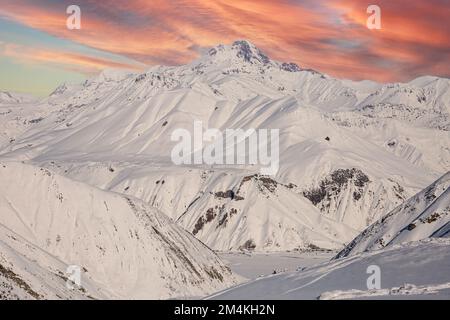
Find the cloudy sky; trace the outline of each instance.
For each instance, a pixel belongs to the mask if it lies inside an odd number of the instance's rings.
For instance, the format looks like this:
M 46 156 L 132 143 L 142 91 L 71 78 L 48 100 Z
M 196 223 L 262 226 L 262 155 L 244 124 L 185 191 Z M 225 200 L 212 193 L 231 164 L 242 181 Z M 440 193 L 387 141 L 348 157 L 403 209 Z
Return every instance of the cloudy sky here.
M 159 64 L 174 65 L 190 62 L 206 49 L 221 43 L 230 43 L 238 39 L 248 39 L 274 59 L 295 62 L 306 68 L 311 68 L 340 78 L 377 80 L 381 82 L 404 81 L 423 75 L 450 76 L 450 0 L 202 0 L 40 0 L 0 0 L 0 89 L 33 93 L 41 95 L 47 94 L 63 81 L 76 82 L 93 75 L 106 68 L 120 68 L 143 70 L 149 65 Z M 367 7 L 371 4 L 380 5 L 382 12 L 382 30 L 370 30 L 366 27 Z M 81 30 L 68 30 L 66 9 L 71 3 L 81 7 Z

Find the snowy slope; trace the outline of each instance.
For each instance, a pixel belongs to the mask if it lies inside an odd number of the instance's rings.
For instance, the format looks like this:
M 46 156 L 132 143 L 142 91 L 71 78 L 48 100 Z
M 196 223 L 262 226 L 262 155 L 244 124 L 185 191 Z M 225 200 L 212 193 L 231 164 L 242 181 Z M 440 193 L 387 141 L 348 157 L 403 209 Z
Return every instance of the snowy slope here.
M 213 295 L 208 299 L 370 299 L 450 299 L 450 239 L 444 238 L 440 239 L 431 239 L 394 246 L 385 249 L 359 254 L 310 267 L 300 271 L 289 272 L 263 277 Z M 368 267 L 374 265 L 380 267 L 381 283 L 381 289 L 367 290 L 367 280 L 372 274 L 366 272 Z
M 29 292 L 35 292 L 45 297 L 49 297 L 61 290 L 61 282 L 54 278 L 67 265 L 79 265 L 91 284 L 88 295 L 112 298 L 151 298 L 155 299 L 204 295 L 233 284 L 235 280 L 229 270 L 212 251 L 157 210 L 136 199 L 104 191 L 54 174 L 46 169 L 18 163 L 3 162 L 0 166 L 0 226 L 9 232 L 1 237 L 0 255 L 3 268 L 14 274 L 30 287 Z M 63 297 L 73 296 L 80 297 L 79 293 L 62 292 Z
M 419 299 L 450 299 L 450 238 L 450 171 L 429 186 L 406 201 L 366 229 L 357 237 L 330 262 L 307 268 L 302 267 L 300 271 L 284 273 L 257 279 L 211 296 L 210 299 Z M 369 289 L 366 284 L 368 277 L 367 268 L 374 265 L 380 267 L 381 277 L 381 289 Z M 342 181 L 343 175 L 330 180 L 337 182 Z
M 0 91 L 0 148 L 3 146 L 14 142 L 16 137 L 32 126 L 38 123 L 42 119 L 41 115 L 47 113 L 48 107 L 47 104 L 41 108 L 38 105 L 38 99 L 25 94 L 20 94 L 3 91 Z
M 84 274 L 81 287 L 73 286 L 74 290 L 69 290 L 67 285 L 69 276 L 66 272 L 69 265 L 56 258 L 32 243 L 28 241 L 4 226 L 0 224 L 0 300 L 31 299 L 103 299 L 108 296 L 105 291 L 100 285 L 95 283 L 88 274 Z
M 210 247 L 219 250 L 237 250 L 254 246 L 256 250 L 272 251 L 300 249 L 308 248 L 312 245 L 320 248 L 333 249 L 341 248 L 344 243 L 348 243 L 358 233 L 354 229 L 323 216 L 317 208 L 291 185 L 282 184 L 270 178 L 251 174 L 244 171 L 190 169 L 159 165 L 152 168 L 136 168 L 133 164 L 127 163 L 101 165 L 83 162 L 69 167 L 62 166 L 58 163 L 50 164 L 52 170 L 58 171 L 82 181 L 107 189 L 137 197 L 169 214 L 172 218 Z
M 337 248 L 354 236 L 356 230 L 361 231 L 450 169 L 449 105 L 449 80 L 430 77 L 420 78 L 405 84 L 381 84 L 334 79 L 313 70 L 305 70 L 294 64 L 273 61 L 249 42 L 238 41 L 230 45 L 219 45 L 191 64 L 176 67 L 154 66 L 141 75 L 109 70 L 80 85 L 63 85 L 38 105 L 46 113 L 37 124 L 27 127 L 25 132 L 0 148 L 0 158 L 25 161 L 54 170 L 60 174 L 105 189 L 136 197 L 163 211 L 192 233 L 201 219 L 211 220 L 195 235 L 214 249 L 237 249 L 253 242 L 255 250 L 283 250 L 312 246 Z M 278 187 L 276 193 L 261 191 L 256 182 L 246 183 L 246 197 L 239 201 L 214 197 L 215 192 L 237 191 L 245 177 L 259 173 L 259 166 L 174 166 L 169 156 L 175 143 L 170 141 L 171 132 L 182 127 L 192 132 L 193 120 L 201 120 L 205 128 L 273 128 L 280 129 L 280 169 L 273 179 Z M 205 219 L 208 209 L 224 206 L 223 210 Z M 232 208 L 237 211 L 226 225 L 221 222 L 225 214 L 230 217 Z
M 33 96 L 28 94 L 12 92 L 4 91 L 0 91 L 0 104 L 14 104 L 19 103 L 34 102 L 38 99 L 37 98 Z
M 450 237 L 450 171 L 432 184 L 384 216 L 365 230 L 357 237 L 344 249 L 335 257 L 338 258 L 354 255 L 361 252 L 380 249 L 389 246 L 400 243 L 419 240 L 431 237 Z
M 177 221 L 197 237 L 215 249 L 225 251 L 234 251 L 242 249 L 272 251 L 312 248 L 320 248 L 331 249 L 340 248 L 356 231 L 349 227 L 325 216 L 304 197 L 292 191 L 293 186 L 282 184 L 268 177 L 256 174 L 242 177 L 238 175 L 230 175 L 219 177 L 209 183 L 201 196 L 187 208 L 186 212 L 181 215 Z M 226 189 L 231 185 L 232 189 Z

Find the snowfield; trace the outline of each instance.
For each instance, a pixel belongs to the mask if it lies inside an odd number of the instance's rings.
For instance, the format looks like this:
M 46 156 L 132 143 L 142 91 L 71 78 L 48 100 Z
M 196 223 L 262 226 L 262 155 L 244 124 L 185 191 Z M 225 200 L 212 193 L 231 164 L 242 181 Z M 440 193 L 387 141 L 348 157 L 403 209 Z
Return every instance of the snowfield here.
M 299 270 L 328 261 L 336 254 L 332 251 L 319 251 L 287 252 L 281 252 L 253 253 L 244 251 L 239 253 L 233 252 L 220 252 L 218 253 L 221 259 L 230 266 L 233 273 L 243 277 L 248 281 L 269 275 L 283 272 Z
M 302 271 L 295 271 L 263 277 L 224 291 L 209 297 L 209 299 L 335 299 L 450 299 L 450 238 L 430 239 L 393 246 L 386 249 L 363 253 L 310 267 Z M 370 265 L 378 265 L 381 270 L 381 290 L 367 290 L 366 280 L 370 275 L 365 272 Z
M 258 299 L 410 299 L 450 299 L 450 214 L 450 172 L 439 179 L 369 227 L 359 235 L 331 261 L 310 267 L 301 267 L 296 271 L 283 272 L 279 275 L 263 277 L 213 295 L 209 299 Z M 376 289 L 369 288 L 368 281 L 373 265 L 380 271 L 380 287 Z
M 450 79 L 426 76 L 404 83 L 381 84 L 368 81 L 340 80 L 292 63 L 273 61 L 248 41 L 237 41 L 230 45 L 218 45 L 190 64 L 179 66 L 153 66 L 143 73 L 108 70 L 80 84 L 63 84 L 45 99 L 35 99 L 7 92 L 0 92 L 0 226 L 3 231 L 0 238 L 1 296 L 8 298 L 171 298 L 204 296 L 236 284 L 240 280 L 212 250 L 230 253 L 337 252 L 339 259 L 306 272 L 295 272 L 261 279 L 223 293 L 220 297 L 283 298 L 351 298 L 404 296 L 405 292 L 422 292 L 445 297 L 446 274 L 433 279 L 419 275 L 422 267 L 437 270 L 446 263 L 433 253 L 448 251 L 446 239 L 404 244 L 433 237 L 449 237 L 450 108 Z M 280 129 L 280 168 L 275 176 L 260 175 L 260 165 L 174 165 L 170 154 L 177 142 L 171 141 L 171 134 L 178 129 L 193 130 L 194 121 L 201 121 L 206 129 Z M 395 269 L 380 291 L 371 294 L 364 290 L 364 270 L 366 262 L 373 258 L 390 271 L 391 259 L 409 269 L 418 279 L 395 280 Z M 85 286 L 76 292 L 67 292 L 62 275 L 69 264 L 85 267 Z M 419 247 L 430 248 L 429 256 L 422 252 L 425 265 L 408 266 L 407 260 L 420 255 Z M 235 148 L 234 140 L 226 152 Z
M 45 169 L 22 164 L 1 162 L 0 167 L 0 226 L 6 233 L 2 235 L 0 251 L 1 275 L 22 288 L 26 285 L 25 295 L 19 295 L 14 291 L 7 294 L 21 298 L 39 297 L 54 299 L 56 292 L 42 288 L 39 280 L 43 279 L 50 287 L 56 286 L 61 291 L 61 277 L 66 275 L 65 266 L 76 265 L 84 270 L 82 280 L 87 276 L 94 290 L 81 284 L 86 296 L 116 298 L 139 298 L 156 299 L 176 297 L 201 296 L 231 285 L 236 281 L 229 270 L 212 251 L 157 210 L 136 199 L 105 191 L 56 175 Z M 63 292 L 61 298 L 70 297 L 75 294 Z
M 344 257 L 366 251 L 379 249 L 397 244 L 424 239 L 431 237 L 450 237 L 450 172 L 449 172 L 429 186 L 389 213 L 369 227 L 365 230 L 335 257 L 338 258 Z
M 219 45 L 191 64 L 176 67 L 156 66 L 141 74 L 109 70 L 79 85 L 61 85 L 47 98 L 34 103 L 32 110 L 44 110 L 30 118 L 40 120 L 31 124 L 7 123 L 17 129 L 7 131 L 5 141 L 0 147 L 0 159 L 23 161 L 53 170 L 62 175 L 108 190 L 136 197 L 159 209 L 214 250 L 236 250 L 247 248 L 262 252 L 312 248 L 339 249 L 361 231 L 449 170 L 450 164 L 449 110 L 450 106 L 450 80 L 433 77 L 423 77 L 404 84 L 382 84 L 334 79 L 326 75 L 291 64 L 271 60 L 249 42 L 237 41 L 229 46 Z M 255 176 L 261 171 L 258 165 L 175 166 L 170 159 L 172 149 L 176 143 L 170 140 L 171 133 L 178 129 L 193 130 L 193 121 L 200 121 L 209 128 L 280 129 L 280 168 L 277 175 L 268 178 Z M 216 194 L 234 194 L 238 197 L 221 197 Z

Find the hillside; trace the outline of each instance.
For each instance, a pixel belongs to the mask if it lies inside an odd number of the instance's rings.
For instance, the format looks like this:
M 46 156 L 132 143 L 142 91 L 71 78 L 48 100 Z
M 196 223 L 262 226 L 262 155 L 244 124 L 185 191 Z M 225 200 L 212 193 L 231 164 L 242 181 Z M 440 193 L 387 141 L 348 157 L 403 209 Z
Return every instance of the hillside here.
M 69 298 L 141 298 L 154 299 L 201 296 L 232 285 L 236 280 L 229 270 L 211 250 L 160 212 L 137 199 L 106 191 L 57 175 L 45 169 L 19 163 L 1 162 L 0 167 L 0 226 L 3 231 L 0 240 L 0 266 L 2 286 L 6 288 L 6 297 L 39 298 Z M 83 270 L 81 287 L 78 293 L 65 289 L 66 267 L 70 265 L 76 265 Z
M 33 104 L 33 115 L 24 117 L 25 126 L 18 125 L 0 148 L 0 160 L 22 161 L 47 168 L 67 177 L 107 190 L 138 198 L 162 211 L 213 249 L 228 250 L 250 249 L 260 251 L 304 250 L 309 248 L 340 249 L 358 233 L 434 181 L 450 169 L 450 137 L 448 133 L 450 120 L 450 79 L 423 76 L 408 83 L 380 84 L 367 81 L 358 82 L 336 79 L 292 63 L 273 61 L 248 41 L 236 41 L 232 45 L 217 45 L 191 64 L 179 66 L 155 66 L 141 74 L 108 70 L 96 77 L 78 85 L 63 84 L 47 98 Z M 280 129 L 279 169 L 274 176 L 260 176 L 260 165 L 173 165 L 171 152 L 175 144 L 170 138 L 175 129 L 186 129 L 192 132 L 194 121 L 202 121 L 204 128 L 230 129 Z

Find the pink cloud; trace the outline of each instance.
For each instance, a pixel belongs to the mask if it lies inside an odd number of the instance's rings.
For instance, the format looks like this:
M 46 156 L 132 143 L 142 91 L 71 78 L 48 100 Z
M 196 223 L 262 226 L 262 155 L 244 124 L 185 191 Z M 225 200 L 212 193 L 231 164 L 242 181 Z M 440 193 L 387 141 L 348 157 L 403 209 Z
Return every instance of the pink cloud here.
M 378 1 L 382 11 L 382 30 L 368 30 L 365 26 L 367 16 L 366 9 L 369 3 L 358 0 L 326 1 L 250 0 L 233 1 L 219 0 L 185 0 L 171 1 L 155 0 L 151 1 L 131 0 L 119 5 L 114 1 L 79 1 L 82 12 L 82 29 L 73 32 L 65 27 L 66 17 L 63 3 L 59 8 L 39 5 L 40 1 L 19 0 L 2 4 L 1 14 L 29 26 L 59 37 L 72 40 L 91 47 L 126 56 L 147 64 L 177 64 L 186 63 L 198 56 L 197 49 L 244 38 L 250 40 L 276 59 L 293 61 L 305 66 L 339 77 L 385 81 L 408 80 L 413 77 L 425 74 L 450 75 L 450 59 L 449 6 L 442 0 L 423 1 L 419 0 Z M 83 64 L 83 59 L 74 59 Z

